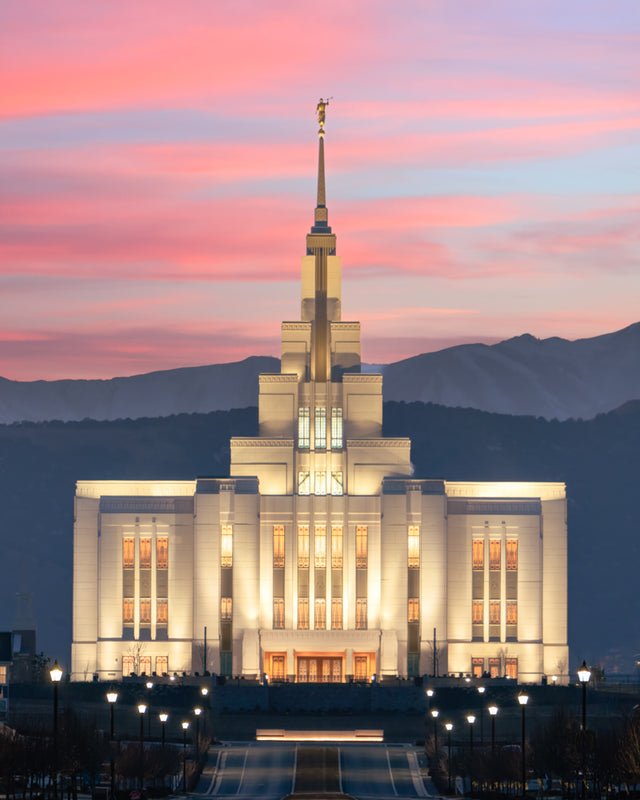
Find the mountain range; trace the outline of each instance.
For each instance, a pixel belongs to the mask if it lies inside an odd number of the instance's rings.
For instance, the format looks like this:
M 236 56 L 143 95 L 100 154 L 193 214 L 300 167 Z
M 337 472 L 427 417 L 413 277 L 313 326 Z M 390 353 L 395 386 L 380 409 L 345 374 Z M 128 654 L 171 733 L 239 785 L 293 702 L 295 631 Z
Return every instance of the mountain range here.
M 499 414 L 528 415 L 550 419 L 590 419 L 640 397 L 640 322 L 613 333 L 572 341 L 556 337 L 541 340 L 527 334 L 492 345 L 466 344 L 424 354 L 366 370 L 383 372 L 384 400 L 429 402 L 451 407 L 467 407 Z M 280 372 L 279 359 L 264 356 L 248 358 L 239 362 L 176 369 L 104 380 L 66 380 L 21 382 L 0 378 L 0 423 L 55 420 L 66 421 L 132 419 L 250 407 L 257 404 L 258 374 Z

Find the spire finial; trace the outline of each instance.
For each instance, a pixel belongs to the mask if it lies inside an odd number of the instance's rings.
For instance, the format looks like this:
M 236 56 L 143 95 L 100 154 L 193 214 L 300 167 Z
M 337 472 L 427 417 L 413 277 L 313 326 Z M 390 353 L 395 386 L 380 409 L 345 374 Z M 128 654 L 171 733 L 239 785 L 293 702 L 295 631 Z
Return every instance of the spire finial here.
M 324 127 L 326 115 L 326 108 L 329 104 L 329 100 L 333 98 L 328 98 L 324 101 L 321 97 L 318 103 L 316 111 L 319 124 L 319 128 L 318 135 L 322 138 L 324 135 Z

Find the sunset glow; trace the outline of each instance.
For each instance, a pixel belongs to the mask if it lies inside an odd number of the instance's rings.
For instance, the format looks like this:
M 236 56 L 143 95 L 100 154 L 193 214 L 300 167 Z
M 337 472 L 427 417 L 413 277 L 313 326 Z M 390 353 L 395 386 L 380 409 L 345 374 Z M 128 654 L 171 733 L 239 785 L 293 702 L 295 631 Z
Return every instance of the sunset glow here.
M 317 155 L 315 108 L 319 96 L 331 96 L 326 125 L 327 203 L 343 266 L 343 318 L 362 320 L 363 360 L 381 363 L 464 342 L 492 342 L 526 333 L 575 339 L 618 330 L 640 319 L 640 207 L 638 187 L 640 168 L 640 7 L 635 0 L 539 0 L 532 2 L 449 0 L 286 2 L 179 0 L 91 3 L 78 0 L 22 0 L 0 8 L 3 87 L 0 118 L 0 376 L 12 379 L 102 378 L 279 354 L 279 322 L 299 317 L 299 264 L 313 217 Z

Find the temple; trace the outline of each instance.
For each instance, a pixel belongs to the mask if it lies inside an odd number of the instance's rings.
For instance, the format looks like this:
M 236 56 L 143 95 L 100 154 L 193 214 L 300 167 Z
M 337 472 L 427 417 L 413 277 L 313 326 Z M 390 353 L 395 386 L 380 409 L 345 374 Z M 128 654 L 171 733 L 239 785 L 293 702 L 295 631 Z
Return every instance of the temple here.
M 382 437 L 382 375 L 360 372 L 360 323 L 342 320 L 341 263 L 326 204 L 324 134 L 326 102 L 321 100 L 316 208 L 302 259 L 300 319 L 282 322 L 281 373 L 260 375 L 258 436 L 232 439 L 230 477 L 172 481 L 77 481 L 75 504 L 72 679 L 114 680 L 132 674 L 212 673 L 304 682 L 366 681 L 429 674 L 502 678 L 538 683 L 555 674 L 562 683 L 568 678 L 566 497 L 564 483 L 466 482 L 413 477 L 409 439 Z

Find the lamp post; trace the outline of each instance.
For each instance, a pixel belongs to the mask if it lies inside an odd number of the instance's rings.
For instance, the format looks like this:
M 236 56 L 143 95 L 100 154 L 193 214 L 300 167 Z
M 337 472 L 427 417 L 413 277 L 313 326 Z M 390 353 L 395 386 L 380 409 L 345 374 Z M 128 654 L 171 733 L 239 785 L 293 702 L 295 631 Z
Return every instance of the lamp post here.
M 182 721 L 183 737 L 183 794 L 187 795 L 186 794 L 187 789 L 186 786 L 186 745 L 187 741 L 186 737 L 189 726 L 189 721 Z
M 500 709 L 495 705 L 491 705 L 488 709 L 491 719 L 491 745 L 492 753 L 495 753 L 495 719 Z
M 202 713 L 202 707 L 194 707 L 194 713 L 196 717 L 196 760 L 199 759 L 199 726 L 200 716 Z
M 434 723 L 434 756 L 437 757 L 438 747 L 438 720 L 439 712 L 436 708 L 431 710 L 431 715 L 433 719 Z
M 54 692 L 53 721 L 54 775 L 54 798 L 58 798 L 58 686 L 63 674 L 62 670 L 59 666 L 56 659 L 50 671 L 50 677 L 53 684 Z
M 140 723 L 139 746 L 140 750 L 139 779 L 139 788 L 142 792 L 144 777 L 144 715 L 147 710 L 147 705 L 143 703 L 139 703 L 137 707 L 140 719 Z
M 527 694 L 523 693 L 518 695 L 518 701 L 521 706 L 522 712 L 522 795 L 525 796 L 526 792 L 526 752 L 525 748 L 526 742 L 526 716 L 525 711 L 529 698 Z
M 159 714 L 159 718 L 161 725 L 161 742 L 162 750 L 166 749 L 165 748 L 166 726 L 169 714 L 163 712 Z
M 466 719 L 469 725 L 470 739 L 470 752 L 473 753 L 473 730 L 474 724 L 476 720 L 476 716 L 472 714 L 468 714 Z
M 448 790 L 449 796 L 452 792 L 451 773 L 452 766 L 451 761 L 451 735 L 454 725 L 448 721 L 445 725 L 448 736 Z
M 209 689 L 204 686 L 201 689 L 201 694 L 203 699 L 204 709 L 204 734 L 206 738 L 208 731 L 208 721 L 207 719 L 208 715 L 209 699 L 208 697 L 209 693 Z
M 110 714 L 110 784 L 111 800 L 113 800 L 115 793 L 114 755 L 113 752 L 114 728 L 114 708 L 118 698 L 118 692 L 111 691 L 106 694 L 106 698 L 109 704 Z
M 480 742 L 482 746 L 484 744 L 483 721 L 484 717 L 483 704 L 483 697 L 487 687 L 481 686 L 476 687 L 480 697 L 480 706 L 479 710 L 480 724 Z
M 581 666 L 578 670 L 578 677 L 582 687 L 582 721 L 581 726 L 582 748 L 582 798 L 584 799 L 586 795 L 586 706 L 586 693 L 587 685 L 591 677 L 591 673 L 584 660 Z

